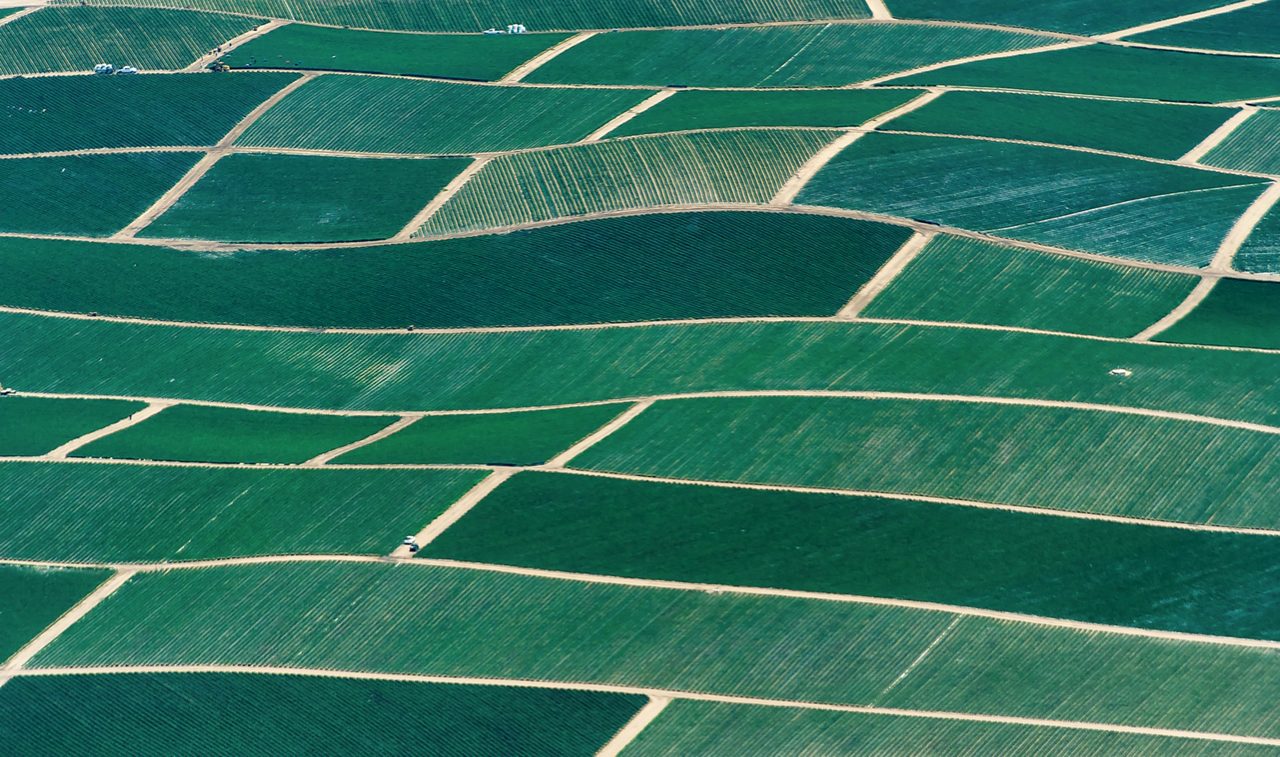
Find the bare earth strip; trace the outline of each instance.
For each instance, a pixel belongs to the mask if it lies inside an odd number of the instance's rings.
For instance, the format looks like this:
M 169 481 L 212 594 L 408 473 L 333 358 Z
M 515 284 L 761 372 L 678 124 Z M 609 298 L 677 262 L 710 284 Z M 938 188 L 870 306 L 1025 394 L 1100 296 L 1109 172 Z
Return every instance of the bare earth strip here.
M 81 436 L 66 443 L 47 453 L 44 457 L 51 460 L 65 459 L 72 452 L 92 442 L 142 422 L 176 403 L 168 401 L 151 402 L 146 408 L 116 422 Z
M 205 70 L 207 66 L 243 44 L 266 34 L 291 22 L 284 20 L 274 19 L 258 27 L 223 43 L 213 50 L 199 58 L 181 71 L 188 72 L 197 72 Z
M 653 404 L 654 400 L 644 400 L 635 404 L 606 424 L 549 461 L 546 467 L 557 468 L 564 467 L 572 460 L 628 423 Z
M 902 246 L 850 300 L 836 314 L 836 318 L 848 320 L 857 318 L 863 309 L 875 299 L 915 258 L 934 236 L 924 232 L 915 232 Z
M 866 4 L 871 12 L 871 18 L 874 20 L 892 20 L 893 16 L 883 0 L 865 0 Z
M 607 743 L 596 753 L 596 757 L 617 757 L 672 701 L 670 697 L 651 696 L 649 702 Z
M 44 7 L 44 3 L 40 3 L 33 6 L 17 12 L 0 19 L 0 27 L 5 25 L 32 14 Z M 32 5 L 24 0 L 21 2 L 17 2 L 9 4 L 0 1 L 0 8 Z
M 1093 43 L 1089 41 L 1070 40 L 1027 49 L 988 53 L 952 59 L 892 73 L 858 82 L 848 86 L 852 88 L 859 88 L 872 86 L 896 79 L 958 65 L 974 62 L 1023 56 L 1050 52 L 1084 46 Z
M 545 50 L 519 66 L 500 79 L 499 83 L 509 83 L 518 82 L 531 73 L 562 53 L 596 35 L 595 31 L 585 31 L 568 38 Z
M 495 470 L 488 476 L 473 487 L 421 531 L 414 536 L 414 541 L 421 546 L 427 545 L 460 519 L 485 497 L 519 470 L 511 467 L 511 469 Z M 390 554 L 390 558 L 405 559 L 414 556 L 407 545 L 401 545 Z
M 1178 163 L 1195 165 L 1210 151 L 1217 146 L 1247 120 L 1257 112 L 1257 108 L 1246 106 L 1217 128 L 1200 143 L 1178 159 Z
M 663 89 L 616 117 L 612 119 L 583 139 L 582 143 L 596 142 L 632 119 L 672 96 L 676 94 L 676 89 Z
M 1216 285 L 1218 279 L 1212 278 L 1205 278 L 1192 290 L 1184 300 L 1165 316 L 1133 337 L 1133 341 L 1146 342 L 1171 327 L 1178 322 L 1198 306 L 1210 293 Z
M 494 158 L 487 156 L 476 158 L 469 166 L 456 176 L 389 241 L 408 242 L 414 233 L 433 216 L 446 203 L 455 195 L 478 173 Z
M 1269 0 L 1243 0 L 1243 1 L 1153 22 L 1101 35 L 1094 37 L 1100 41 L 1109 41 L 1206 18 L 1231 12 L 1266 2 Z
M 316 467 L 325 465 L 334 459 L 350 452 L 386 438 L 398 432 L 420 420 L 423 416 L 418 414 L 404 416 L 382 429 L 364 438 L 321 454 L 304 463 L 304 467 Z

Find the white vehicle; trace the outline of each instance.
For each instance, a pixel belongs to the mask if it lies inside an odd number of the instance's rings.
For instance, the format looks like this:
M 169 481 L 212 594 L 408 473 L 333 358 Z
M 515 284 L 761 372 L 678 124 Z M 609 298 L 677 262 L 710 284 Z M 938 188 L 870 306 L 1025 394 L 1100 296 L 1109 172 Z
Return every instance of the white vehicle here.
M 131 66 L 122 66 L 117 73 L 122 75 L 131 74 L 137 74 L 139 70 L 135 67 Z
M 94 66 L 93 70 L 95 74 L 106 75 L 111 75 L 114 71 L 114 66 L 109 63 L 99 63 Z

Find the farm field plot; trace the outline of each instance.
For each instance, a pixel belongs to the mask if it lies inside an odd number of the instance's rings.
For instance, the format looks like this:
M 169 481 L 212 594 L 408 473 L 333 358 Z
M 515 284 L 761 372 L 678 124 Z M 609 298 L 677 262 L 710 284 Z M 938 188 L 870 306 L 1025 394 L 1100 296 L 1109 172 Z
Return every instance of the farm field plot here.
M 458 231 L 493 228 L 597 212 L 701 203 L 765 203 L 806 160 L 836 136 L 827 130 L 743 130 L 634 138 L 502 156 L 487 164 L 416 233 L 427 236 Z
M 976 61 L 895 79 L 886 83 L 912 85 L 944 85 L 1075 93 L 1171 101 L 1211 103 L 1280 96 L 1280 60 L 1251 57 L 1232 57 L 1095 44 L 1089 46 L 1010 58 Z
M 7 660 L 24 646 L 43 629 L 76 604 L 110 576 L 109 571 L 0 565 L 0 637 L 0 661 Z
M 1257 225 L 1235 256 L 1232 264 L 1235 269 L 1249 272 L 1280 273 L 1280 213 L 1273 207 Z
M 567 38 L 567 34 L 531 34 L 511 36 L 459 35 L 428 35 L 363 31 L 291 24 L 271 31 L 233 50 L 222 58 L 233 68 L 275 68 L 350 71 L 487 80 L 498 79 L 547 48 Z
M 886 128 L 896 131 L 925 132 L 992 137 L 1061 144 L 1174 160 L 1191 150 L 1220 125 L 1236 113 L 1234 109 L 1181 106 L 1177 105 L 993 92 L 952 91 L 924 107 L 895 119 Z
M 387 238 L 395 233 L 467 164 L 464 159 L 378 159 L 370 160 L 302 155 L 233 154 L 220 159 L 201 180 L 139 235 L 145 237 L 211 239 L 235 242 L 314 242 Z
M 345 250 L 265 251 L 212 254 L 160 247 L 0 237 L 0 306 L 190 321 L 313 327 L 468 327 L 610 322 L 722 316 L 825 316 L 836 312 L 909 236 L 904 228 L 849 219 L 797 214 L 706 212 L 608 218 L 504 234 Z
M 1135 259 L 1192 266 L 1207 266 L 1220 242 L 1242 212 L 1265 188 L 1265 180 L 1056 148 L 928 136 L 870 134 L 843 151 L 822 169 L 796 198 L 797 204 L 851 208 L 919 219 L 1078 250 Z
M 1274 3 L 1264 3 L 1221 14 L 1160 29 L 1131 37 L 1132 41 L 1144 43 L 1224 51 L 1266 53 L 1280 53 L 1280 11 Z
M 975 754 L 994 754 L 1039 757 L 1046 755 L 1073 757 L 1083 754 L 1131 755 L 1264 755 L 1269 748 L 1191 739 L 1000 723 L 967 722 L 943 719 L 738 705 L 715 702 L 679 701 L 672 703 L 628 748 L 627 755 L 676 757 L 689 754 L 735 756 L 745 754 L 797 754 L 801 753 L 883 755 L 947 753 L 961 747 Z
M 0 556 L 10 559 L 98 562 L 105 561 L 144 562 L 213 559 L 270 554 L 388 554 L 407 533 L 416 533 L 483 477 L 483 471 L 453 470 L 363 470 L 277 469 L 78 463 L 0 462 L 0 479 L 9 494 L 0 516 Z
M 508 754 L 587 755 L 602 746 L 645 701 L 637 696 L 537 689 L 251 674 L 198 673 L 188 674 L 81 675 L 20 678 L 0 691 L 0 722 L 11 748 L 26 755 L 53 755 L 86 749 L 95 754 L 169 755 L 199 743 L 201 749 L 224 754 L 292 753 L 379 753 L 424 750 L 434 755 Z
M 145 407 L 145 403 L 108 400 L 62 400 L 32 397 L 4 397 L 0 403 L 0 456 L 31 456 L 44 454 L 73 439 L 124 418 Z
M 436 463 L 534 465 L 544 463 L 623 412 L 628 407 L 621 404 L 498 414 L 427 416 L 388 437 L 334 459 L 336 464 L 385 464 Z
M 920 94 L 914 91 L 882 90 L 779 90 L 775 91 L 707 90 L 688 90 L 681 92 L 633 118 L 609 133 L 609 137 L 627 136 L 685 130 L 753 126 L 817 126 L 822 127 L 855 126 L 907 102 Z
M 0 80 L 0 153 L 11 154 L 101 148 L 154 146 L 212 146 L 256 106 L 297 77 L 286 72 L 230 76 L 212 76 L 192 74 L 163 75 L 20 78 Z
M 183 68 L 223 42 L 253 29 L 266 21 L 238 16 L 198 13 L 162 8 L 47 7 L 0 27 L 0 75 L 11 74 L 74 71 L 90 72 L 96 64 L 103 62 L 146 70 L 169 70 Z
M 1204 164 L 1269 173 L 1280 173 L 1280 110 L 1261 109 L 1232 132 L 1228 137 L 1201 160 Z
M 1195 276 L 1083 260 L 1017 249 L 964 238 L 937 236 L 861 313 L 862 317 L 1003 325 L 1119 337 L 1134 336 L 1179 305 L 1200 281 Z
M 576 0 L 549 5 L 528 0 L 505 0 L 477 5 L 466 0 L 446 0 L 424 4 L 415 0 L 187 0 L 188 6 L 202 10 L 249 13 L 322 24 L 380 29 L 473 32 L 495 25 L 500 26 L 516 18 L 537 18 L 539 29 L 597 29 L 623 27 L 808 20 L 813 19 L 856 19 L 870 17 L 870 11 L 863 3 L 840 0 L 688 0 L 660 4 L 631 0 L 605 4 Z M 165 5 L 172 0 L 91 0 L 96 5 Z M 57 2 L 73 2 L 79 0 L 53 0 Z
M 237 144 L 254 146 L 291 147 L 362 152 L 460 154 L 515 149 L 579 141 L 618 114 L 643 100 L 650 93 L 636 90 L 562 89 L 490 86 L 358 76 L 323 76 L 306 84 L 253 124 Z
M 1083 34 L 1099 34 L 1201 11 L 1225 4 L 1220 0 L 1156 0 L 1140 3 L 1112 3 L 1105 0 L 1076 0 L 1034 5 L 1012 0 L 969 0 L 963 3 L 956 3 L 949 0 L 891 0 L 896 18 L 948 20 L 1011 25 Z
M 594 476 L 528 472 L 515 475 L 422 550 L 426 557 L 605 575 L 909 599 L 1101 623 L 1239 637 L 1280 639 L 1280 614 L 1274 582 L 1279 574 L 1280 540 L 1267 536 L 1196 532 L 885 498 L 770 491 L 614 479 Z
M 531 75 L 528 80 L 547 83 L 579 83 L 727 87 L 840 86 L 961 57 L 1041 46 L 1053 40 L 1033 34 L 976 28 L 894 24 L 816 24 L 811 26 L 717 29 L 638 31 L 598 35 L 554 58 Z
M 75 451 L 75 456 L 108 458 L 202 462 L 301 463 L 327 451 L 361 439 L 389 425 L 395 418 L 375 416 L 343 416 L 266 412 L 191 405 L 175 405 L 136 425 L 97 440 Z
M 287 564 L 139 574 L 34 658 L 31 667 L 190 663 L 314 665 L 328 668 L 601 682 L 818 702 L 861 703 L 957 710 L 957 689 L 969 692 L 977 706 L 967 711 L 1155 726 L 1180 725 L 1227 733 L 1275 735 L 1274 695 L 1280 688 L 1280 663 L 1272 650 L 1135 637 L 957 616 L 951 613 L 852 603 L 585 583 L 432 566 Z M 932 642 L 935 647 L 905 680 L 892 684 Z M 404 596 L 415 597 L 415 613 L 403 613 Z
M 193 152 L 154 152 L 142 153 L 0 160 L 0 202 L 7 212 L 0 219 L 0 231 L 107 236 L 124 227 L 151 205 L 195 163 L 199 156 Z
M 807 389 L 915 392 L 1081 401 L 1204 414 L 1223 418 L 1276 424 L 1280 419 L 1280 387 L 1275 386 L 1280 356 L 962 328 L 829 322 L 701 324 L 477 334 L 357 334 L 279 333 L 155 326 L 0 313 L 0 336 L 6 346 L 6 383 L 24 390 L 141 396 L 174 396 L 188 399 L 305 408 L 359 409 L 392 412 L 491 409 L 587 402 L 685 392 Z M 1122 381 L 1108 373 L 1118 366 L 1133 372 L 1132 380 Z
M 1185 421 L 1084 410 L 934 401 L 761 397 L 702 399 L 657 404 L 572 462 L 577 467 L 657 476 L 905 493 L 1202 524 L 1280 528 L 1262 484 L 1280 468 L 1280 435 Z
M 1180 342 L 1280 349 L 1280 333 L 1274 328 L 1280 317 L 1280 283 L 1221 279 L 1214 287 L 1206 299 L 1170 328 L 1155 337 L 1161 342 Z

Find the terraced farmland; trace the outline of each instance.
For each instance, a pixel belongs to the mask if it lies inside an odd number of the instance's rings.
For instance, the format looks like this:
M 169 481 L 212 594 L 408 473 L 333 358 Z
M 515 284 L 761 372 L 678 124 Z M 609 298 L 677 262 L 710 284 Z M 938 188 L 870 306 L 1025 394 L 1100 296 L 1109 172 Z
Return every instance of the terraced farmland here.
M 425 753 L 435 755 L 1254 755 L 1280 750 L 1280 331 L 1279 0 L 1050 0 L 705 0 L 536 3 L 500 0 L 52 0 L 0 11 L 0 749 L 6 755 Z

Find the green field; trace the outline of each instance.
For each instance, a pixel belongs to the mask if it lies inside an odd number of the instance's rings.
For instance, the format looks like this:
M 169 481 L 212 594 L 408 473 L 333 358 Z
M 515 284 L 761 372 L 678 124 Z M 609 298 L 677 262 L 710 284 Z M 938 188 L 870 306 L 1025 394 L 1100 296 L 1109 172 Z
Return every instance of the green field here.
M 307 665 L 338 669 L 618 683 L 714 693 L 1110 722 L 1274 737 L 1279 732 L 1273 704 L 1280 689 L 1280 661 L 1272 650 L 1191 643 L 1037 626 L 904 608 L 727 593 L 715 594 L 567 581 L 427 566 L 288 564 L 138 575 L 36 657 L 32 666 L 218 663 Z M 413 612 L 405 612 L 405 596 L 414 598 Z
M 517 232 L 416 244 L 351 249 L 245 252 L 213 254 L 169 248 L 0 237 L 0 305 L 191 321 L 317 327 L 460 327 L 612 322 L 723 316 L 823 316 L 835 313 L 907 237 L 905 228 L 848 219 L 798 214 L 718 212 L 662 214 L 594 220 Z
M 1275 283 L 1222 278 L 1214 287 L 1207 298 L 1170 328 L 1160 333 L 1155 339 L 1165 342 L 1180 342 L 1280 349 L 1280 333 L 1274 328 L 1280 317 L 1280 284 Z
M 1274 207 L 1253 230 L 1233 259 L 1231 267 L 1241 271 L 1271 273 L 1280 273 L 1280 214 Z
M 1009 58 L 971 62 L 892 80 L 895 85 L 944 85 L 1032 90 L 1176 101 L 1215 103 L 1280 95 L 1280 59 L 1219 56 L 1094 44 L 1083 47 Z
M 1264 3 L 1222 14 L 1164 28 L 1131 37 L 1133 41 L 1144 43 L 1237 52 L 1280 53 L 1280 14 L 1274 4 Z
M 566 38 L 566 34 L 530 34 L 514 36 L 456 35 L 426 35 L 363 31 L 292 24 L 274 30 L 231 51 L 223 59 L 234 68 L 281 68 L 315 70 L 355 71 L 391 74 L 486 80 L 498 79 L 543 50 Z
M 766 203 L 801 165 L 836 135 L 828 131 L 790 130 L 743 130 L 635 138 L 502 156 L 490 162 L 417 232 L 420 236 L 474 229 L 495 228 L 597 212 L 698 203 Z
M 808 494 L 636 481 L 578 475 L 521 472 L 492 493 L 423 550 L 423 556 L 593 574 L 909 599 L 1101 623 L 1239 637 L 1280 639 L 1280 589 L 1280 540 L 1266 536 L 1197 532 L 882 498 Z
M 625 753 L 630 757 L 702 755 L 736 757 L 746 754 L 850 754 L 898 757 L 902 755 L 991 754 L 1027 757 L 1097 755 L 1140 757 L 1153 754 L 1180 756 L 1270 754 L 1267 747 L 1179 738 L 1013 724 L 826 711 L 796 708 L 759 707 L 685 700 L 674 702 L 638 736 Z
M 1280 173 L 1280 110 L 1260 109 L 1239 126 L 1201 160 L 1204 164 L 1268 173 Z
M 31 456 L 42 455 L 71 440 L 120 420 L 145 407 L 145 403 L 108 400 L 66 400 L 32 397 L 2 397 L 0 401 L 0 456 Z
M 924 107 L 895 119 L 885 127 L 890 130 L 968 135 L 1043 142 L 1113 151 L 1173 160 L 1188 152 L 1234 114 L 1234 110 L 1202 107 L 991 92 L 951 91 Z
M 97 755 L 169 755 L 189 752 L 196 744 L 202 753 L 235 754 L 385 754 L 423 751 L 435 755 L 516 754 L 587 755 L 605 743 L 644 703 L 639 696 L 523 688 L 413 683 L 299 676 L 205 673 L 183 674 L 84 675 L 19 678 L 0 691 L 0 726 L 9 748 L 27 756 L 90 752 Z
M 302 463 L 320 454 L 359 440 L 389 425 L 395 419 L 385 416 L 338 416 L 264 412 L 183 404 L 170 407 L 138 424 L 100 439 L 75 451 L 75 456 L 123 459 L 168 460 L 197 462 Z
M 233 242 L 314 242 L 381 239 L 393 236 L 467 164 L 466 159 L 359 159 L 302 155 L 260 154 L 232 154 L 221 159 L 165 213 L 141 232 L 140 236 L 185 239 L 212 239 Z
M 566 409 L 498 414 L 429 416 L 384 439 L 337 458 L 335 464 L 399 464 L 432 463 L 529 465 L 541 464 L 570 447 L 625 410 L 626 405 L 610 404 Z
M 618 114 L 646 98 L 648 91 L 499 87 L 375 77 L 327 76 L 309 82 L 256 122 L 237 143 L 251 146 L 292 147 L 363 152 L 465 154 L 578 142 Z M 384 117 L 394 111 L 396 119 Z
M 1193 266 L 1206 266 L 1229 228 L 1264 188 L 1264 180 L 1055 148 L 940 137 L 870 134 L 840 153 L 809 182 L 795 200 L 799 204 L 850 208 L 930 221 L 1014 238 L 1119 257 Z
M 1134 336 L 1180 304 L 1200 280 L 1193 276 L 1045 254 L 956 237 L 938 236 L 860 313 L 863 317 L 1003 325 L 1119 337 Z
M 888 24 L 824 25 L 751 28 L 641 31 L 598 35 L 556 57 L 527 77 L 529 81 L 549 83 L 772 87 L 793 86 L 839 86 L 966 56 L 1036 47 L 1050 41 L 1035 34 L 961 27 Z
M 905 19 L 934 19 L 1001 24 L 1086 34 L 1098 34 L 1192 13 L 1224 4 L 1224 0 L 1146 0 L 1140 3 L 1116 3 L 1105 0 L 1064 0 L 1059 2 L 1034 4 L 1013 0 L 967 0 L 963 4 L 948 0 L 891 0 L 895 17 Z
M 297 77 L 284 72 L 232 76 L 180 75 L 98 76 L 0 79 L 0 153 L 10 154 L 96 148 L 146 146 L 212 146 L 253 108 Z
M 813 90 L 741 91 L 687 90 L 669 98 L 610 132 L 608 136 L 613 137 L 695 129 L 721 128 L 740 126 L 810 126 L 821 127 L 856 126 L 917 96 L 917 92 L 880 90 Z
M 225 41 L 251 30 L 265 21 L 259 19 L 198 13 L 161 8 L 48 7 L 0 27 L 0 75 L 26 73 L 74 71 L 90 72 L 96 64 L 104 62 L 120 67 L 128 65 L 143 70 L 170 70 L 183 68 Z
M 6 209 L 0 220 L 0 232 L 44 233 L 107 236 L 125 227 L 169 189 L 197 161 L 199 154 L 192 152 L 153 152 L 145 153 L 0 160 L 0 205 Z
M 1196 413 L 1264 423 L 1280 423 L 1279 356 L 959 328 L 828 322 L 711 324 L 474 334 L 376 334 L 275 333 L 140 325 L 0 314 L 0 335 L 12 375 L 22 377 L 22 390 L 151 396 L 296 407 L 401 411 L 526 407 L 687 392 L 774 389 L 843 389 L 1000 396 L 1085 401 Z M 1129 381 L 1108 374 L 1117 366 L 1133 371 Z
M 574 0 L 549 5 L 528 0 L 502 0 L 478 5 L 467 0 L 440 0 L 426 4 L 417 0 L 186 0 L 186 6 L 203 10 L 241 12 L 330 25 L 400 30 L 476 32 L 492 26 L 502 27 L 510 19 L 527 19 L 536 30 L 723 23 L 823 19 L 852 19 L 869 17 L 870 13 L 863 3 L 835 0 L 681 0 L 657 4 L 643 0 L 625 0 L 605 4 Z M 173 0 L 91 0 L 95 5 L 165 5 Z M 79 0 L 55 0 L 55 2 L 75 2 Z
M 699 399 L 657 404 L 572 462 L 574 467 L 683 478 L 921 494 L 987 502 L 1203 524 L 1280 529 L 1265 482 L 1280 472 L 1280 436 L 1193 422 L 1094 411 L 957 402 L 797 397 Z
M 8 659 L 108 577 L 109 572 L 105 570 L 76 570 L 57 568 L 43 568 L 9 565 L 0 565 L 0 663 Z
M 112 561 L 135 562 L 193 560 L 273 554 L 387 554 L 397 547 L 404 535 L 418 532 L 484 476 L 482 471 L 428 470 L 383 470 L 267 469 L 115 464 L 10 462 L 0 464 L 0 479 L 7 493 L 5 507 L 0 513 L 0 556 L 11 559 L 93 562 Z

